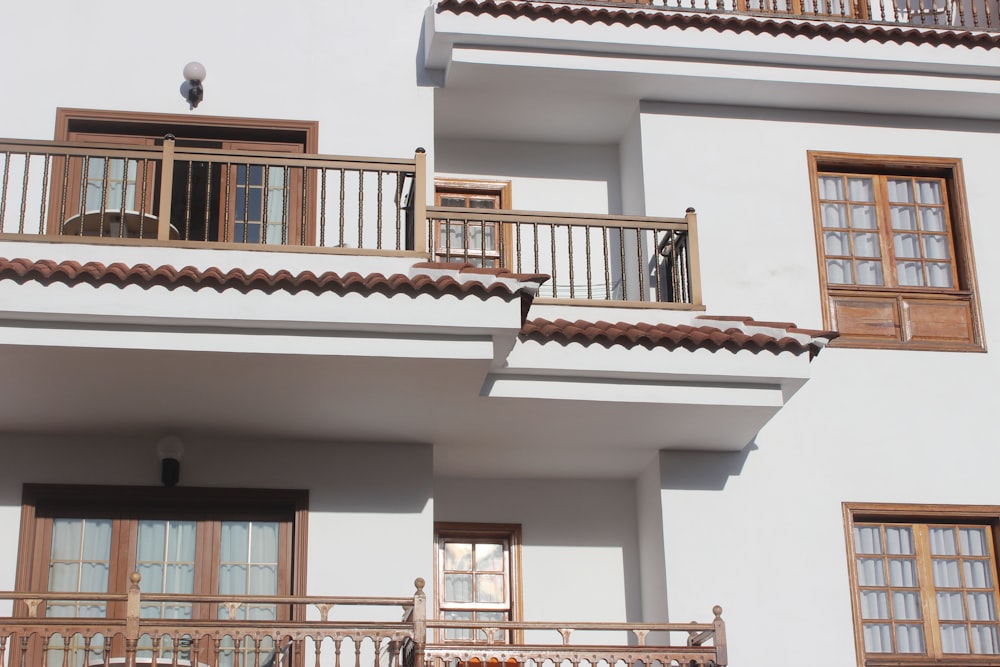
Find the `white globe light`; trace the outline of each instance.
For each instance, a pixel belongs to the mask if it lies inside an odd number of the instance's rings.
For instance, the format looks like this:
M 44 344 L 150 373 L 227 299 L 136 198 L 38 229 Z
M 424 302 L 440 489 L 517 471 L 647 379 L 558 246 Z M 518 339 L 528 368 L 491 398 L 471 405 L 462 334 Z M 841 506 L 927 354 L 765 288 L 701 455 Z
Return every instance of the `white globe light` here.
M 184 66 L 183 73 L 184 78 L 189 81 L 203 81 L 206 77 L 206 69 L 204 65 L 197 61 L 193 61 Z

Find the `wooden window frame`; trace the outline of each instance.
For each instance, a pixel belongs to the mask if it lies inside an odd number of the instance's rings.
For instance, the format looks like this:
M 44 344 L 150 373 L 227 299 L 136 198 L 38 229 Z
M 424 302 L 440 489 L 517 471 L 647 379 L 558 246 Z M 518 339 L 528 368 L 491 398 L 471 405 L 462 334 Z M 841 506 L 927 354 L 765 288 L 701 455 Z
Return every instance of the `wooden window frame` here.
M 915 157 L 808 151 L 808 165 L 824 322 L 825 328 L 839 331 L 841 335 L 832 345 L 861 348 L 956 351 L 985 351 L 982 317 L 977 296 L 977 282 L 961 158 Z M 957 283 L 954 288 L 852 285 L 832 284 L 828 282 L 818 179 L 822 172 L 865 175 L 942 178 L 946 192 L 945 202 L 950 224 L 953 262 Z M 886 231 L 880 214 L 878 232 L 884 239 Z M 882 248 L 882 255 L 893 252 L 890 246 Z
M 23 488 L 20 530 L 15 584 L 18 591 L 45 590 L 48 566 L 46 542 L 51 539 L 52 516 L 129 518 L 128 520 L 147 517 L 176 518 L 201 517 L 199 523 L 217 523 L 221 518 L 271 519 L 289 523 L 279 546 L 279 595 L 301 595 L 305 591 L 308 518 L 308 490 L 185 487 L 181 488 L 152 487 L 67 485 L 25 484 Z M 134 557 L 135 545 L 130 549 L 119 550 L 109 574 L 109 591 L 122 593 L 126 591 L 129 572 L 123 571 Z M 295 606 L 291 620 L 304 620 L 304 609 Z M 219 574 L 201 572 L 199 578 L 207 575 L 214 581 Z M 112 537 L 113 545 L 124 536 L 116 532 Z M 123 616 L 124 611 L 109 607 L 109 614 L 116 612 Z M 205 608 L 202 615 L 208 619 L 211 613 Z M 17 613 L 25 613 L 22 607 Z
M 468 539 L 472 541 L 480 539 L 503 539 L 509 541 L 509 563 L 510 571 L 508 576 L 510 597 L 509 620 L 518 621 L 523 617 L 521 567 L 521 524 L 448 522 L 434 522 L 434 569 L 435 577 L 434 596 L 432 613 L 434 618 L 443 618 L 441 603 L 444 589 L 443 582 L 443 562 L 441 551 L 444 539 Z M 523 632 L 514 630 L 510 637 L 510 643 L 515 644 L 523 642 Z M 440 643 L 446 643 L 443 630 L 435 628 L 434 641 Z
M 126 140 L 134 139 L 134 145 L 149 145 L 169 132 L 181 140 L 218 142 L 223 148 L 246 150 L 259 146 L 259 150 L 311 154 L 318 153 L 318 122 L 292 120 L 170 114 L 65 108 L 57 108 L 54 140 L 87 142 L 88 135 L 99 138 L 89 143 L 105 142 L 109 134 Z M 288 186 L 288 205 L 287 246 L 299 245 L 303 236 L 300 223 L 304 206 L 307 225 L 304 237 L 306 246 L 315 244 L 315 195 L 302 202 L 303 177 L 293 168 Z M 61 207 L 57 201 L 62 189 L 62 167 L 59 163 L 53 171 L 54 179 L 49 210 L 49 233 L 58 234 L 63 221 L 58 219 Z M 220 209 L 219 216 L 218 243 L 224 238 L 234 244 L 233 231 L 236 220 L 224 220 Z M 306 172 L 305 184 L 309 192 L 316 193 L 314 172 Z M 70 169 L 69 183 L 79 183 L 79 165 Z M 152 208 L 152 194 L 160 185 L 155 178 L 149 183 L 152 188 L 146 207 Z M 235 214 L 235 208 L 231 202 L 222 202 L 220 208 Z M 220 194 L 227 190 L 221 182 L 215 189 Z M 79 194 L 68 193 L 72 210 L 73 198 L 79 199 Z M 156 174 L 151 164 L 148 176 Z M 230 196 L 234 200 L 236 188 L 232 188 Z M 238 243 L 244 247 L 258 245 Z M 125 143 L 118 139 L 113 143 Z
M 512 185 L 510 180 L 496 180 L 437 178 L 435 182 L 435 205 L 440 205 L 441 197 L 450 194 L 469 196 L 479 195 L 498 198 L 499 206 L 496 210 L 511 210 Z M 496 257 L 499 267 L 511 267 L 512 230 L 510 226 L 501 223 L 497 240 L 499 246 Z M 437 245 L 440 234 L 440 221 L 434 221 L 433 238 L 431 253 L 435 261 L 445 255 L 445 250 Z M 476 210 L 490 210 L 488 209 L 472 209 Z
M 931 640 L 931 634 L 939 632 L 936 612 L 929 614 L 925 610 L 936 602 L 921 597 L 925 612 L 921 621 L 924 627 L 926 654 L 892 653 L 865 653 L 859 594 L 859 586 L 854 541 L 854 524 L 873 523 L 927 525 L 941 524 L 945 525 L 966 524 L 989 528 L 992 534 L 991 553 L 991 572 L 995 592 L 998 586 L 1000 543 L 1000 506 L 865 503 L 845 502 L 843 506 L 844 524 L 856 653 L 858 667 L 939 667 L 946 664 L 950 667 L 993 667 L 1000 664 L 1000 654 L 932 654 L 932 646 L 936 645 L 937 639 Z M 1000 629 L 1000 596 L 996 597 L 998 619 L 995 623 Z M 932 590 L 934 582 L 925 579 L 925 586 Z M 928 554 L 916 559 L 929 560 Z

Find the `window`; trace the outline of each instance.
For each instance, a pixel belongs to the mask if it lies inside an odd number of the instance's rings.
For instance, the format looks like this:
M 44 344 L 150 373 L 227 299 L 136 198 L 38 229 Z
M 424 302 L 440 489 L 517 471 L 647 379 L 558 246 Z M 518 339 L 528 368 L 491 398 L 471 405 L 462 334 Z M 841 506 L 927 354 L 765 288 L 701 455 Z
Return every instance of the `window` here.
M 18 590 L 50 592 L 126 592 L 131 571 L 140 573 L 143 593 L 292 595 L 303 589 L 304 580 L 304 538 L 307 492 L 274 490 L 196 489 L 25 485 L 22 515 L 21 547 L 17 577 Z M 229 616 L 221 606 L 175 602 L 151 603 L 143 603 L 140 614 L 149 618 L 205 619 Z M 123 617 L 125 610 L 114 607 L 120 603 L 80 603 L 70 600 L 47 602 L 43 614 L 50 617 Z M 273 621 L 288 617 L 288 608 L 263 604 L 240 609 L 238 618 Z M 83 646 L 68 644 L 71 665 L 86 664 Z M 49 662 L 62 663 L 60 651 L 49 651 Z M 103 646 L 91 645 L 90 650 L 99 660 Z M 162 648 L 163 657 L 172 657 L 170 644 Z
M 436 528 L 436 600 L 438 617 L 445 620 L 488 622 L 493 621 L 516 621 L 520 615 L 519 547 L 520 543 L 520 526 L 504 524 L 465 524 L 437 523 Z M 439 641 L 485 641 L 486 637 L 481 629 L 474 638 L 472 630 L 448 629 L 441 632 Z M 496 641 L 512 641 L 508 633 L 499 632 Z
M 906 664 L 920 665 L 945 660 L 949 665 L 984 664 L 975 656 L 1000 655 L 1000 637 L 998 633 L 996 543 L 1000 507 L 894 506 L 849 504 L 845 506 L 849 533 L 850 561 L 858 652 L 863 665 L 876 665 L 906 658 Z
M 480 219 L 465 219 L 460 216 L 434 220 L 434 244 L 435 258 L 439 261 L 468 262 L 477 266 L 496 267 L 507 265 L 507 250 L 510 244 L 504 228 L 498 220 Z M 437 180 L 436 185 L 436 206 L 471 209 L 477 212 L 510 208 L 510 182 L 498 182 L 454 180 Z
M 960 160 L 866 156 L 812 152 L 810 160 L 814 212 L 826 326 L 842 333 L 836 344 L 860 347 L 889 347 L 913 349 L 982 350 L 981 320 L 975 295 L 975 279 Z
M 174 163 L 171 194 L 171 237 L 190 240 L 260 244 L 307 244 L 311 239 L 309 202 L 302 195 L 315 178 L 300 167 L 284 167 L 272 158 L 268 164 L 236 163 L 223 156 L 211 161 L 187 160 L 179 155 Z M 172 134 L 177 148 L 258 151 L 289 153 L 316 152 L 317 123 L 296 121 L 201 117 L 66 109 L 57 110 L 56 140 L 88 144 L 121 144 L 133 146 L 162 146 L 164 135 Z M 155 238 L 160 196 L 159 162 L 136 155 L 131 158 L 59 158 L 54 162 L 53 177 L 66 181 L 53 189 L 49 205 L 51 232 L 79 233 L 87 212 L 124 211 L 129 225 L 125 235 Z M 107 228 L 104 233 L 118 236 L 119 229 Z

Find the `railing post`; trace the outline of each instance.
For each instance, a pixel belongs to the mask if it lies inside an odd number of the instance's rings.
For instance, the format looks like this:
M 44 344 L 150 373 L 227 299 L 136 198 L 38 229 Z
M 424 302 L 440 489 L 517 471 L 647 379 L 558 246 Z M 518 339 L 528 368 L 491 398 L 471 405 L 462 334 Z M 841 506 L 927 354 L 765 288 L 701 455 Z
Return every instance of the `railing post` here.
M 426 621 L 426 596 L 424 592 L 425 580 L 422 578 L 417 578 L 414 583 L 416 587 L 416 591 L 414 595 L 414 602 L 411 620 L 413 625 L 414 655 L 414 662 L 413 667 L 424 667 L 424 649 L 426 642 L 426 634 L 427 630 Z
M 164 136 L 160 178 L 160 200 L 159 204 L 157 236 L 158 240 L 169 240 L 173 175 L 174 165 L 175 136 L 168 134 Z
M 690 294 L 691 304 L 698 306 L 703 305 L 700 275 L 700 256 L 698 244 L 697 223 L 697 216 L 694 208 L 690 207 L 686 209 L 688 260 Z
M 140 629 L 139 625 L 141 605 L 141 598 L 139 584 L 141 576 L 138 572 L 130 573 L 130 583 L 127 593 L 126 625 L 125 634 L 125 667 L 134 667 L 136 652 Z
M 719 667 L 725 667 L 728 663 L 725 628 L 725 623 L 721 617 L 723 611 L 721 606 L 717 605 L 713 607 L 714 621 L 714 638 L 713 642 L 716 653 L 716 662 Z
M 418 252 L 428 252 L 427 241 L 427 179 L 426 152 L 424 148 L 418 147 L 415 152 L 414 198 L 413 203 L 414 227 L 414 250 Z

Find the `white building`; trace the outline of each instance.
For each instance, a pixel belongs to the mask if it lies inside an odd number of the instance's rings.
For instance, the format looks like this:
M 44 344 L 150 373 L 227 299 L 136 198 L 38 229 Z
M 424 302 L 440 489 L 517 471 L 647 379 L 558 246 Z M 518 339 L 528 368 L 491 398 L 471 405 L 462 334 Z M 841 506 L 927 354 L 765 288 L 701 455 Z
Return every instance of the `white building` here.
M 601 665 L 1000 665 L 997 550 L 1000 510 L 992 420 L 1000 404 L 993 340 L 1000 322 L 996 165 L 1000 147 L 1000 7 L 995 0 L 587 0 L 177 1 L 156 9 L 121 0 L 55 1 L 7 5 L 0 23 L 0 91 L 0 373 L 0 636 L 0 665 L 150 664 L 153 643 L 163 664 L 392 664 L 409 660 Z M 203 83 L 181 76 L 188 61 L 204 63 Z

